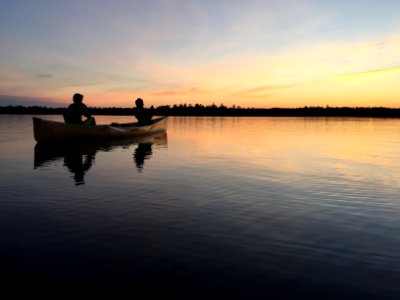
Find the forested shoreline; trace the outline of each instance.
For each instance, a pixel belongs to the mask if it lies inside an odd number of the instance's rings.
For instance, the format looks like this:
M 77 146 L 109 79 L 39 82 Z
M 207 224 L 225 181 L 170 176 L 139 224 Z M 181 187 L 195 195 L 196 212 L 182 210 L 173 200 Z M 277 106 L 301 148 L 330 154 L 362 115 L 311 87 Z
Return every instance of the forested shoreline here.
M 206 106 L 198 104 L 192 105 L 181 104 L 181 105 L 150 107 L 154 115 L 177 116 L 294 116 L 347 117 L 381 117 L 400 118 L 400 108 L 371 107 L 321 107 L 317 106 L 313 107 L 289 108 L 257 108 L 227 107 L 223 105 L 212 105 Z M 33 106 L 0 106 L 0 114 L 21 114 L 44 115 L 62 115 L 66 109 L 59 107 Z M 93 115 L 132 115 L 132 108 L 110 107 L 91 107 L 89 108 Z

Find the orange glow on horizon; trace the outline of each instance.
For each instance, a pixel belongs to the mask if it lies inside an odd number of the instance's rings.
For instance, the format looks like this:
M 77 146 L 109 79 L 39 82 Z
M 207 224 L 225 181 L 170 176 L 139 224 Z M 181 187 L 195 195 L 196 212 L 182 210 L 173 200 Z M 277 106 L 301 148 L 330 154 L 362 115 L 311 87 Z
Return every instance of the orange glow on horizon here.
M 85 95 L 85 104 L 94 107 L 133 107 L 135 98 L 142 97 L 146 106 L 190 104 L 217 105 L 263 108 L 282 107 L 290 108 L 308 106 L 356 106 L 367 107 L 372 103 L 376 106 L 399 107 L 399 100 L 400 65 L 398 65 L 398 53 L 400 53 L 400 37 L 389 37 L 382 43 L 367 41 L 361 42 L 305 45 L 274 53 L 258 53 L 248 57 L 233 55 L 203 64 L 188 65 L 150 59 L 133 64 L 131 69 L 138 68 L 134 71 L 148 80 L 137 81 L 133 76 L 128 63 L 118 76 L 100 74 L 98 78 L 89 79 L 94 83 L 78 85 L 69 85 L 54 76 L 38 76 L 25 86 L 2 89 L 1 94 L 24 92 L 28 96 L 51 99 L 55 106 L 66 105 L 71 102 L 72 93 L 78 92 Z M 24 80 L 24 75 L 9 70 L 10 78 L 0 79 L 0 84 L 11 86 L 12 77 Z M 118 67 L 123 62 L 118 61 Z

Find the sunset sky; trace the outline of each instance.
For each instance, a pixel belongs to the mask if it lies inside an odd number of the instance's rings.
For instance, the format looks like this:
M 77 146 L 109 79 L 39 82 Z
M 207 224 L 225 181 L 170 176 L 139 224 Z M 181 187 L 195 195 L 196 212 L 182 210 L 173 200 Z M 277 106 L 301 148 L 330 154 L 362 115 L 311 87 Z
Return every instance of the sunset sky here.
M 63 106 L 70 102 L 73 93 L 78 92 L 85 95 L 84 101 L 90 106 L 131 107 L 136 98 L 142 97 L 146 105 L 203 104 L 223 104 L 227 106 L 259 107 L 346 106 L 377 106 L 400 107 L 400 0 L 154 0 L 34 0 L 0 0 L 0 105 L 34 104 L 49 103 L 54 106 Z

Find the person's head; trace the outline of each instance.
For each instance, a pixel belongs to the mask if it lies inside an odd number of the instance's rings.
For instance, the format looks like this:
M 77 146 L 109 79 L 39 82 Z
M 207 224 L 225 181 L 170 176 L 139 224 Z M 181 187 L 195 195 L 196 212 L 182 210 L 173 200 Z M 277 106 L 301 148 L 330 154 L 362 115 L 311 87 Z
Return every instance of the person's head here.
M 81 103 L 83 99 L 83 95 L 82 95 L 78 93 L 77 93 L 73 95 L 73 102 L 76 103 Z
M 137 98 L 135 102 L 136 106 L 142 108 L 144 105 L 144 103 L 142 99 L 141 98 Z

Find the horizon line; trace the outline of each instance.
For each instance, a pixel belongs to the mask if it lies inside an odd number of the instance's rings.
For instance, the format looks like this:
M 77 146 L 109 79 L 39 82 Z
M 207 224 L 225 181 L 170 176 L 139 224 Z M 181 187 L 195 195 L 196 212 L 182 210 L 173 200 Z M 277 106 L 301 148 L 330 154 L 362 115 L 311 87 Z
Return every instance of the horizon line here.
M 171 108 L 169 109 L 178 108 L 188 108 L 195 109 L 210 108 L 237 109 L 250 109 L 254 110 L 283 109 L 289 110 L 292 109 L 310 109 L 314 108 L 323 109 L 400 109 L 400 107 L 371 106 L 332 106 L 328 105 L 324 106 L 313 105 L 309 106 L 309 105 L 294 107 L 256 107 L 243 107 L 239 105 L 226 106 L 222 104 L 218 105 L 214 104 L 210 105 L 197 104 L 193 105 L 184 103 L 184 104 L 163 105 L 155 106 L 151 106 L 147 108 L 150 109 L 153 107 L 153 109 L 166 108 Z M 63 109 L 67 107 L 63 106 L 59 106 L 35 105 L 13 105 L 0 105 L 0 108 L 34 108 L 57 109 Z M 88 108 L 97 109 L 132 109 L 135 107 L 106 107 L 88 106 Z

